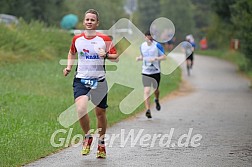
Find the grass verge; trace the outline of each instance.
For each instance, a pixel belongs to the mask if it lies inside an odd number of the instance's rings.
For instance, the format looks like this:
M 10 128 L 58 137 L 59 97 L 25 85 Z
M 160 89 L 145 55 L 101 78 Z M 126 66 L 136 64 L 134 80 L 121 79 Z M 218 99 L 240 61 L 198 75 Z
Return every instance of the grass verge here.
M 62 149 L 69 145 L 67 144 L 56 148 L 51 145 L 50 140 L 53 133 L 59 129 L 64 129 L 57 120 L 60 113 L 73 104 L 72 89 L 72 83 L 73 73 L 67 78 L 63 77 L 62 72 L 63 67 L 58 64 L 59 60 L 56 58 L 52 60 L 34 61 L 26 61 L 18 63 L 7 63 L 1 66 L 0 75 L 0 132 L 1 136 L 0 141 L 0 166 L 19 166 L 28 163 Z M 109 107 L 107 113 L 109 127 L 115 123 L 144 110 L 144 106 L 142 103 L 132 114 L 125 114 L 120 111 L 118 106 L 121 100 L 133 90 L 128 87 L 118 84 L 114 84 L 110 91 L 108 98 Z M 161 97 L 165 96 L 169 93 L 178 88 L 181 80 L 181 71 L 178 69 L 169 75 L 162 75 L 160 88 L 161 92 Z M 72 136 L 79 134 L 83 134 L 78 122 L 64 130 L 69 131 L 69 128 L 73 128 Z M 90 112 L 91 124 L 91 128 L 96 128 L 96 122 L 94 112 Z M 59 138 L 66 138 L 68 134 L 63 133 L 54 140 L 59 141 Z M 140 69 L 136 77 L 141 78 Z M 135 64 L 131 62 L 125 62 L 123 63 Z M 139 66 L 141 69 L 141 62 Z
M 234 64 L 238 67 L 238 70 L 244 74 L 252 81 L 252 69 L 249 64 L 247 59 L 244 54 L 243 54 L 238 51 L 230 50 L 226 49 L 224 50 L 200 50 L 196 51 L 197 54 L 211 56 L 217 57 L 228 61 Z

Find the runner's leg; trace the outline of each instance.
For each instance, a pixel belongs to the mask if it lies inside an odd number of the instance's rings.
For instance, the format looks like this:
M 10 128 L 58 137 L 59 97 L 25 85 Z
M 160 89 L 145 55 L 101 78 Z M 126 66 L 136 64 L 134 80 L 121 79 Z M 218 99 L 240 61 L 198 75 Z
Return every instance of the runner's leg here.
M 105 136 L 104 136 L 106 132 L 107 122 L 106 113 L 106 109 L 100 108 L 101 107 L 97 107 L 95 108 L 97 120 L 97 126 L 98 130 L 100 127 L 99 133 L 101 141 L 102 140 L 103 140 Z
M 150 95 L 151 87 L 144 87 L 144 92 L 145 106 L 148 111 L 150 108 Z
M 81 127 L 85 133 L 86 135 L 89 132 L 90 128 L 89 121 L 89 117 L 87 113 L 88 96 L 84 95 L 80 96 L 75 99 L 76 107 L 79 119 L 79 120 Z

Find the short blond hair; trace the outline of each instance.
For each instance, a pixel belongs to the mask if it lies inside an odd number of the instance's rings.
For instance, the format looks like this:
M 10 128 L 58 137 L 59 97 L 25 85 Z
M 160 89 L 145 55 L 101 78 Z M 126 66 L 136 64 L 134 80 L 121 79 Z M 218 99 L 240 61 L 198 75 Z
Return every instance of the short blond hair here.
M 95 14 L 97 18 L 97 21 L 99 21 L 99 15 L 98 11 L 97 11 L 94 9 L 90 9 L 86 11 L 85 14 L 86 15 L 88 13 Z

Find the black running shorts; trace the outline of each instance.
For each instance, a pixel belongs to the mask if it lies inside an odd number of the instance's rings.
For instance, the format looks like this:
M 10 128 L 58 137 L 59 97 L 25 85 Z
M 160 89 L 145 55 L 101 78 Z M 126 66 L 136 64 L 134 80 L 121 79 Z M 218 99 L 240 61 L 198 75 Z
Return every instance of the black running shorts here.
M 99 107 L 105 109 L 108 107 L 107 102 L 107 92 L 108 90 L 107 81 L 104 79 L 100 81 L 98 81 L 98 84 L 96 89 L 91 89 L 90 87 L 86 87 L 82 82 L 81 84 L 81 79 L 79 78 L 74 78 L 73 83 L 74 99 L 75 99 L 80 96 L 85 95 L 87 95 L 94 105 Z
M 157 89 L 159 87 L 160 79 L 160 73 L 155 73 L 157 74 L 149 74 L 151 75 L 146 74 L 142 74 L 142 82 L 145 88 L 146 87 L 151 87 L 151 86 L 155 89 Z

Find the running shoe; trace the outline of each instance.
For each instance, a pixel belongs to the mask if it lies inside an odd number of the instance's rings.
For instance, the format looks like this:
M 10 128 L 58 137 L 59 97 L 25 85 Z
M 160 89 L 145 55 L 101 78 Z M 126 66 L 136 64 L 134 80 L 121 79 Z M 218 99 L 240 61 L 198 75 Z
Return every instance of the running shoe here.
M 152 118 L 150 110 L 148 109 L 146 112 L 146 117 L 148 118 Z
M 85 140 L 83 142 L 83 147 L 81 153 L 83 155 L 88 155 L 90 152 L 90 150 L 93 139 L 92 137 L 88 137 L 90 138 L 85 138 Z
M 161 107 L 158 99 L 155 99 L 156 107 L 157 110 L 160 111 Z
M 105 159 L 106 158 L 106 154 L 105 145 L 100 145 L 98 144 L 97 154 L 97 158 Z

